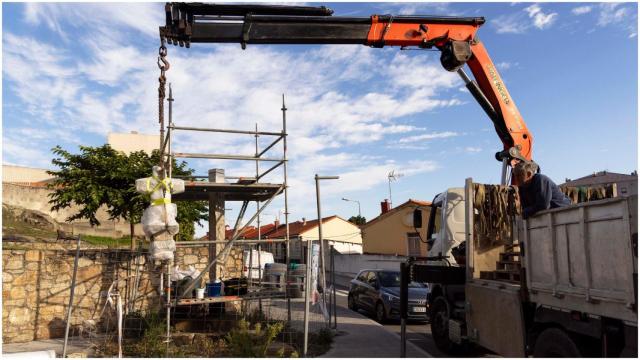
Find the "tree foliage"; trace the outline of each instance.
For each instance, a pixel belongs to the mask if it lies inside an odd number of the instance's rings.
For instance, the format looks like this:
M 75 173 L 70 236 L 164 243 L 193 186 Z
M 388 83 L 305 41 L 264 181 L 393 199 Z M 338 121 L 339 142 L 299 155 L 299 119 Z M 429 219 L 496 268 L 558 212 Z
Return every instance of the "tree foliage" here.
M 362 216 L 358 215 L 359 216 L 353 216 L 348 219 L 348 221 L 352 223 L 360 226 L 366 224 L 366 218 Z
M 140 222 L 143 211 L 149 204 L 148 194 L 137 193 L 134 180 L 150 176 L 152 166 L 159 163 L 159 151 L 154 151 L 151 156 L 141 150 L 128 155 L 113 149 L 109 144 L 98 147 L 80 146 L 80 154 L 73 154 L 58 146 L 52 149 L 55 156 L 52 162 L 59 170 L 47 172 L 55 178 L 49 186 L 53 191 L 50 195 L 51 209 L 55 211 L 77 205 L 79 210 L 67 218 L 67 222 L 86 218 L 92 226 L 100 225 L 97 214 L 99 209 L 104 206 L 111 220 L 121 218 L 132 224 Z M 176 240 L 185 240 L 192 239 L 195 232 L 195 224 L 208 219 L 208 210 L 205 202 L 177 202 L 178 212 L 177 220 L 180 225 L 180 231 Z M 188 168 L 184 161 L 178 162 L 173 159 L 173 176 L 188 176 L 193 174 L 193 169 Z

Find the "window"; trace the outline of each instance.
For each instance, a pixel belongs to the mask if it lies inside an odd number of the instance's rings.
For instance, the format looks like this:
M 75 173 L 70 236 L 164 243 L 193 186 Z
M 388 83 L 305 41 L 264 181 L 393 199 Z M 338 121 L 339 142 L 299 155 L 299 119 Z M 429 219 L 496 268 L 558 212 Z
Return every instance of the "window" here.
M 421 252 L 420 245 L 421 241 L 418 233 L 407 233 L 408 251 L 407 257 L 408 256 L 421 256 Z
M 357 276 L 357 280 L 359 281 L 366 282 L 367 280 L 367 276 L 368 272 L 367 271 L 363 271 Z

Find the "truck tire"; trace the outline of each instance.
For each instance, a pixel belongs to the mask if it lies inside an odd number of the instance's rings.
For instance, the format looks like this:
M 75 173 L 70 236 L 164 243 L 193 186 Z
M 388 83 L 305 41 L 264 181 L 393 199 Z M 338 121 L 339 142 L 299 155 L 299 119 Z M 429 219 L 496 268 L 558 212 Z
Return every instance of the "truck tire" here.
M 448 354 L 455 354 L 460 351 L 461 347 L 450 340 L 449 335 L 449 325 L 448 325 L 450 314 L 449 305 L 444 297 L 438 296 L 434 301 L 431 307 L 430 316 L 430 320 L 431 334 L 438 349 Z
M 534 347 L 533 356 L 536 357 L 546 358 L 553 357 L 563 357 L 561 358 L 570 357 L 581 357 L 582 355 L 578 347 L 572 338 L 564 331 L 558 328 L 546 328 L 537 338 Z

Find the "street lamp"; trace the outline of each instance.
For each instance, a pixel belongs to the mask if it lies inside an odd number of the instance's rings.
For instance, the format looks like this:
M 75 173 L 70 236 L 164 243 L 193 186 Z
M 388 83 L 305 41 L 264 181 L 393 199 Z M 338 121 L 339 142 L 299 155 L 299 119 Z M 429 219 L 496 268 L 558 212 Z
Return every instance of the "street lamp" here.
M 353 200 L 345 198 L 342 198 L 343 201 L 352 202 L 356 202 L 358 205 L 358 216 L 361 217 L 361 206 L 359 201 L 357 200 Z
M 322 220 L 320 198 L 320 189 L 319 184 L 320 180 L 335 180 L 339 179 L 339 176 L 320 176 L 316 173 L 315 177 L 316 193 L 317 204 L 318 224 L 320 251 L 320 255 L 322 279 L 322 289 L 323 303 L 326 304 L 326 299 L 325 295 L 326 291 L 325 267 L 322 230 Z M 307 286 L 305 286 L 305 296 L 304 331 L 305 334 L 304 339 L 303 356 L 306 356 L 308 343 L 308 321 L 309 303 L 311 272 L 311 262 L 312 254 L 311 249 L 312 247 L 308 242 L 307 247 Z

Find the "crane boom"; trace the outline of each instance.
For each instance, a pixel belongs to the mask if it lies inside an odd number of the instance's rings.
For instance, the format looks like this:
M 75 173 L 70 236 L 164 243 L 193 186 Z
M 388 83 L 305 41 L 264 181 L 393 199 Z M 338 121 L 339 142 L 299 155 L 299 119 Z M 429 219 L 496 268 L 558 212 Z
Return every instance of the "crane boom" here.
M 497 159 L 510 161 L 531 160 L 533 139 L 514 102 L 482 42 L 476 37 L 476 32 L 485 21 L 483 17 L 409 16 L 375 15 L 368 17 L 352 17 L 332 16 L 333 11 L 325 7 L 257 5 L 225 5 L 194 3 L 166 3 L 166 24 L 160 28 L 160 38 L 172 44 L 189 47 L 193 43 L 240 43 L 243 49 L 249 44 L 357 44 L 374 47 L 395 46 L 403 47 L 436 48 L 441 51 L 441 63 L 446 70 L 459 72 L 468 89 L 492 121 L 495 129 L 503 144 L 503 150 L 496 154 Z M 467 63 L 475 80 L 470 79 L 462 68 Z

